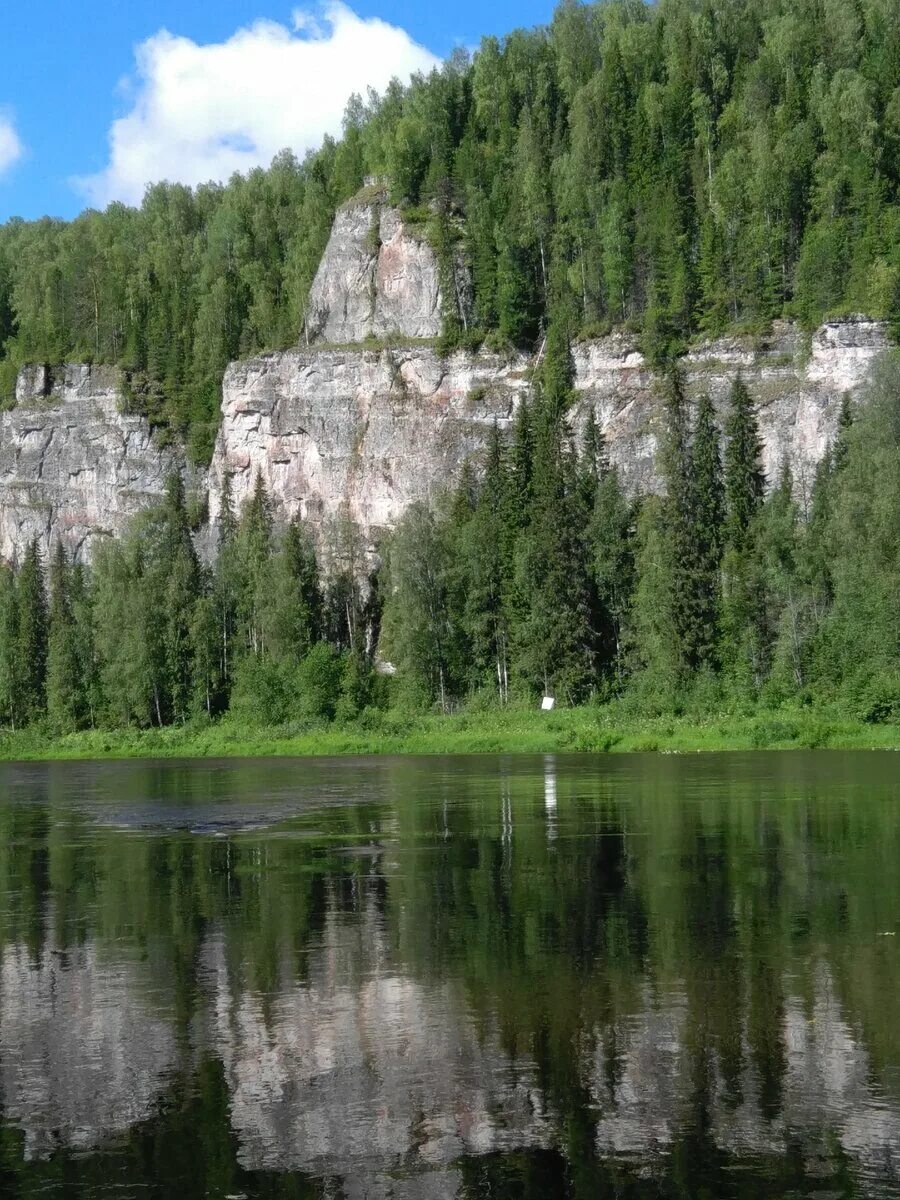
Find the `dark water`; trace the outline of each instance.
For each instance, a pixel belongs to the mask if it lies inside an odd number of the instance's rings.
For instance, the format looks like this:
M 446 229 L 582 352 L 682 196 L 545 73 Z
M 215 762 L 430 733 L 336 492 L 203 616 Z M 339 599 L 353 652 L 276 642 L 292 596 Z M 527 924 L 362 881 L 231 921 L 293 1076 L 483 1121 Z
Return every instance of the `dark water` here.
M 900 757 L 825 752 L 677 757 L 553 757 L 16 766 L 0 768 L 0 1196 L 5 1197 L 815 1197 L 900 1197 Z

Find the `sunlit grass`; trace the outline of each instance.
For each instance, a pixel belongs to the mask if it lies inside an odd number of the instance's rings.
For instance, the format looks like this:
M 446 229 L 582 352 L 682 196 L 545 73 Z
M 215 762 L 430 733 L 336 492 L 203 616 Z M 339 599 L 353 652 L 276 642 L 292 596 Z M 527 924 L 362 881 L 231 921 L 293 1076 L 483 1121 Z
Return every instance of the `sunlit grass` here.
M 844 715 L 802 710 L 762 712 L 746 716 L 726 714 L 700 717 L 638 717 L 615 706 L 587 706 L 548 713 L 522 709 L 492 710 L 443 715 L 369 712 L 360 722 L 303 727 L 249 728 L 232 720 L 151 730 L 93 730 L 56 737 L 39 730 L 0 734 L 0 758 L 8 760 L 125 757 L 200 757 L 309 755 L 593 752 L 688 752 L 761 749 L 900 749 L 900 726 L 869 724 Z

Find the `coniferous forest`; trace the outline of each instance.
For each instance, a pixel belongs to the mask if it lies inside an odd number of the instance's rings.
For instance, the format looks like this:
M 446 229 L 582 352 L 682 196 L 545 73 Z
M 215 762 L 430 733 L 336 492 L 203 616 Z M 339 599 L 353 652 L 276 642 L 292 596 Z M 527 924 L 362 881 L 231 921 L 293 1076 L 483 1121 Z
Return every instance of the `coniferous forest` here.
M 223 369 L 234 357 L 297 343 L 310 286 L 337 206 L 358 191 L 367 173 L 388 176 L 393 200 L 424 224 L 444 266 L 461 250 L 474 278 L 474 314 L 466 329 L 448 312 L 445 340 L 531 346 L 552 320 L 563 320 L 571 337 L 627 325 L 657 362 L 675 355 L 698 332 L 757 327 L 783 314 L 815 326 L 824 315 L 850 311 L 897 320 L 900 315 L 900 11 L 896 0 L 625 0 L 586 5 L 565 0 L 547 27 L 486 40 L 471 60 L 461 51 L 429 77 L 350 101 L 340 141 L 329 141 L 300 163 L 287 151 L 266 170 L 195 189 L 164 183 L 149 188 L 140 210 L 117 204 L 71 221 L 9 222 L 0 229 L 0 400 L 11 401 L 16 367 L 23 362 L 82 359 L 120 363 L 130 374 L 129 403 L 203 462 L 212 452 Z
M 432 75 L 349 104 L 343 135 L 299 163 L 286 151 L 267 169 L 193 190 L 164 182 L 149 188 L 140 210 L 114 205 L 71 221 L 8 222 L 0 231 L 0 399 L 10 400 L 16 368 L 25 361 L 95 360 L 125 367 L 128 404 L 201 463 L 211 454 L 224 365 L 237 356 L 297 343 L 310 285 L 337 206 L 357 192 L 367 174 L 383 175 L 408 219 L 424 224 L 443 268 L 462 252 L 473 275 L 473 322 L 448 311 L 441 346 L 545 347 L 510 435 L 495 429 L 486 453 L 469 463 L 436 510 L 414 505 L 379 550 L 380 563 L 367 580 L 352 528 L 325 575 L 303 523 L 276 529 L 262 482 L 241 512 L 226 503 L 212 562 L 196 553 L 189 500 L 174 476 L 161 506 L 137 519 L 126 539 L 101 545 L 91 568 L 69 562 L 60 546 L 45 563 L 34 544 L 0 572 L 0 723 L 57 730 L 178 725 L 228 714 L 247 725 L 374 721 L 383 710 L 516 705 L 548 692 L 567 704 L 614 700 L 646 713 L 836 706 L 869 723 L 900 718 L 900 364 L 890 355 L 858 408 L 845 403 L 838 432 L 808 495 L 795 487 L 786 464 L 778 479 L 763 479 L 755 406 L 737 377 L 724 415 L 685 398 L 676 359 L 696 334 L 758 329 L 785 315 L 811 328 L 825 316 L 856 311 L 900 322 L 900 0 L 620 0 L 587 6 L 565 0 L 548 27 L 485 41 L 471 61 L 461 52 Z M 666 376 L 661 462 L 664 496 L 627 497 L 593 424 L 576 437 L 569 422 L 574 340 L 625 326 Z
M 70 563 L 59 546 L 46 567 L 33 543 L 17 567 L 0 569 L 0 721 L 16 729 L 31 724 L 57 732 L 95 727 L 166 726 L 229 714 L 241 727 L 375 723 L 385 709 L 445 711 L 528 702 L 548 692 L 567 705 L 616 699 L 635 713 L 747 712 L 789 706 L 834 706 L 868 723 L 891 722 L 900 717 L 900 366 L 895 355 L 884 363 L 865 403 L 855 412 L 845 404 L 838 433 L 807 499 L 798 501 L 788 468 L 764 491 L 755 410 L 745 385 L 735 378 L 725 422 L 724 454 L 710 400 L 688 405 L 674 369 L 665 396 L 667 438 L 661 452 L 666 495 L 628 500 L 592 423 L 575 445 L 566 421 L 571 375 L 568 342 L 552 326 L 533 400 L 519 407 L 511 439 L 494 432 L 485 455 L 465 468 L 438 511 L 412 506 L 381 549 L 379 569 L 365 582 L 352 545 L 345 549 L 346 568 L 321 578 L 311 537 L 298 520 L 277 535 L 261 480 L 240 514 L 226 501 L 214 563 L 206 566 L 195 552 L 182 482 L 173 474 L 163 504 L 138 518 L 125 540 L 102 543 L 92 569 Z

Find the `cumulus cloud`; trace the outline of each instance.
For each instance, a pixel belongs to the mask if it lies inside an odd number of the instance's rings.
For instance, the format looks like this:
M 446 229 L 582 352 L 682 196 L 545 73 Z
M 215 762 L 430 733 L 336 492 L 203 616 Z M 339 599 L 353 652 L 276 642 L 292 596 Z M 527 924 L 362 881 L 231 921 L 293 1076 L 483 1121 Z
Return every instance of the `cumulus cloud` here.
M 7 113 L 0 111 L 0 178 L 22 157 L 23 147 L 16 131 L 12 117 Z
M 148 183 L 162 178 L 189 184 L 226 179 L 234 172 L 266 164 L 285 146 L 300 154 L 319 144 L 326 133 L 339 134 L 345 105 L 352 91 L 383 90 L 393 76 L 406 80 L 413 72 L 430 70 L 439 60 L 401 29 L 376 18 L 363 19 L 339 0 L 331 0 L 319 11 L 295 10 L 291 27 L 262 19 L 220 43 L 202 45 L 162 30 L 136 49 L 136 77 L 129 85 L 134 99 L 130 111 L 111 125 L 109 164 L 99 173 L 79 178 L 73 182 L 92 204 L 102 207 L 114 199 L 138 204 Z

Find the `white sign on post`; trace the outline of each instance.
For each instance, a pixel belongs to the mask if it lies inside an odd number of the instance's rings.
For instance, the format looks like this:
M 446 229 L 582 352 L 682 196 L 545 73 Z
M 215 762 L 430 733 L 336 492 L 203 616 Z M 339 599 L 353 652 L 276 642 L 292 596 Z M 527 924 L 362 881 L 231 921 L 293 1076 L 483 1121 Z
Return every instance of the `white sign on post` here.
M 555 705 L 555 698 L 551 696 L 545 696 L 542 698 L 541 709 L 543 711 L 550 711 L 554 709 Z

